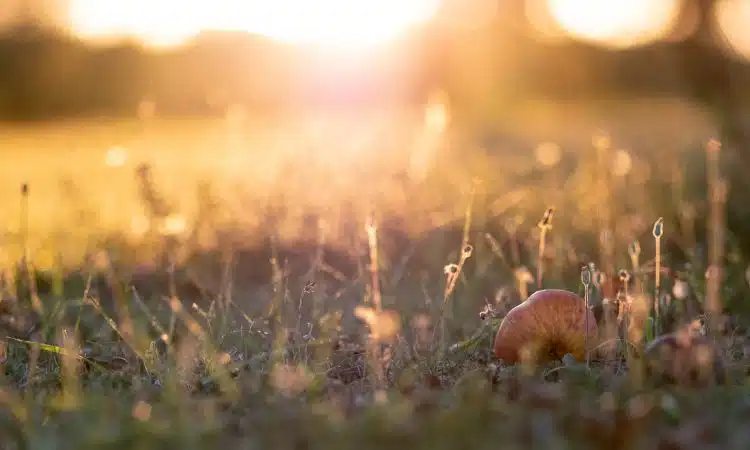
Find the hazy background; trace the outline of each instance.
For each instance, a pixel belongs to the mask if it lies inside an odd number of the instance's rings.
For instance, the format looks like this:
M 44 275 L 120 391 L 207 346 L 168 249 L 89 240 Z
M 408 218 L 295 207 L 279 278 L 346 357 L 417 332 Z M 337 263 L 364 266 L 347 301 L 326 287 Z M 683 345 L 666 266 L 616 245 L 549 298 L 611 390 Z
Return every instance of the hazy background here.
M 363 2 L 357 7 L 338 1 L 281 2 L 239 1 L 185 2 L 5 0 L 0 8 L 0 194 L 4 206 L 0 211 L 8 249 L 18 248 L 18 232 L 26 226 L 39 264 L 63 250 L 73 262 L 96 233 L 117 229 L 140 237 L 149 230 L 171 235 L 198 232 L 192 219 L 205 204 L 196 195 L 203 185 L 223 206 L 211 219 L 231 223 L 252 236 L 273 215 L 280 235 L 301 237 L 310 214 L 327 217 L 332 237 L 346 232 L 345 216 L 364 217 L 372 209 L 417 233 L 462 220 L 470 180 L 483 180 L 488 218 L 519 206 L 531 215 L 530 225 L 549 204 L 563 205 L 561 220 L 584 221 L 595 188 L 572 176 L 575 158 L 583 162 L 597 136 L 611 142 L 613 174 L 623 179 L 625 196 L 646 218 L 623 236 L 648 232 L 650 221 L 675 201 L 669 188 L 678 178 L 703 187 L 702 148 L 711 137 L 722 140 L 729 186 L 729 222 L 743 248 L 750 249 L 745 231 L 750 212 L 745 203 L 750 136 L 750 31 L 750 1 L 643 0 L 590 2 L 572 0 Z M 29 224 L 20 218 L 19 185 L 30 183 Z M 153 182 L 163 198 L 144 210 L 144 185 Z M 572 193 L 578 209 L 566 208 L 561 193 Z M 267 212 L 273 201 L 285 205 L 285 214 Z M 649 182 L 657 194 L 636 194 Z M 687 188 L 695 198 L 705 198 L 705 190 Z

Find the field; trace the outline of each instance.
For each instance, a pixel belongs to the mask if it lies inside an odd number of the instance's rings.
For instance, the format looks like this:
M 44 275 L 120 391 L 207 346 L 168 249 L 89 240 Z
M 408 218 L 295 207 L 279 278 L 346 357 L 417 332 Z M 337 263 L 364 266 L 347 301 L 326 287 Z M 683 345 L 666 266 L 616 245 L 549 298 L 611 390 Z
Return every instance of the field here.
M 260 119 L 237 109 L 220 118 L 103 120 L 0 126 L 0 296 L 0 449 L 205 447 L 227 445 L 237 448 L 470 448 L 624 449 L 747 448 L 750 398 L 747 386 L 748 258 L 725 223 L 725 179 L 713 156 L 724 152 L 709 142 L 718 130 L 704 111 L 676 100 L 651 99 L 595 105 L 551 104 L 532 99 L 504 111 L 487 129 L 460 122 L 438 103 L 413 111 L 381 111 L 358 115 L 326 113 Z M 547 361 L 531 358 L 509 365 L 492 357 L 492 338 L 507 311 L 539 288 L 563 288 L 585 297 L 598 322 L 597 341 L 585 344 L 589 362 L 572 356 L 573 347 Z M 707 335 L 717 351 L 708 365 L 697 347 L 652 359 L 642 349 L 661 335 L 688 329 L 693 339 Z M 667 358 L 673 358 L 676 379 L 665 378 Z M 611 303 L 625 311 L 610 323 Z M 659 308 L 650 312 L 647 306 L 657 291 Z

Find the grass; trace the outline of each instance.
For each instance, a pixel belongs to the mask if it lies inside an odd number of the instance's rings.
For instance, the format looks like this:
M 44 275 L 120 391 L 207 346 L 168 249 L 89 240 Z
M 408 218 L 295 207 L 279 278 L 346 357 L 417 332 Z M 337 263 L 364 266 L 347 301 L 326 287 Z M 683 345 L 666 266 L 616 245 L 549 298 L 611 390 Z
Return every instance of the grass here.
M 705 195 L 723 180 L 700 136 L 687 148 L 655 154 L 647 148 L 616 152 L 641 140 L 601 136 L 566 145 L 557 162 L 534 161 L 534 152 L 460 152 L 468 143 L 459 134 L 372 119 L 349 133 L 323 121 L 298 141 L 217 121 L 170 129 L 147 123 L 110 125 L 127 132 L 74 130 L 66 143 L 100 148 L 100 152 L 66 153 L 47 167 L 32 157 L 2 176 L 7 208 L 0 309 L 3 333 L 0 390 L 0 448 L 200 448 L 227 445 L 243 448 L 561 448 L 746 448 L 750 401 L 746 380 L 747 260 L 721 219 L 726 207 L 722 195 Z M 606 342 L 590 349 L 591 362 L 564 359 L 544 364 L 507 365 L 491 357 L 491 338 L 508 309 L 539 288 L 567 288 L 606 312 L 620 270 L 626 283 L 620 290 L 625 327 L 607 328 Z M 727 382 L 696 387 L 656 378 L 643 347 L 665 333 L 691 325 L 703 325 L 720 350 Z M 105 150 L 117 145 L 128 147 L 125 165 L 106 166 Z M 55 182 L 68 158 L 75 164 L 66 183 Z M 59 131 L 19 131 L 18 142 Z M 693 174 L 707 163 L 713 168 L 707 184 Z M 700 366 L 695 351 L 681 362 Z M 133 216 L 144 218 L 149 227 L 139 227 Z M 652 311 L 647 304 L 655 296 L 661 300 Z

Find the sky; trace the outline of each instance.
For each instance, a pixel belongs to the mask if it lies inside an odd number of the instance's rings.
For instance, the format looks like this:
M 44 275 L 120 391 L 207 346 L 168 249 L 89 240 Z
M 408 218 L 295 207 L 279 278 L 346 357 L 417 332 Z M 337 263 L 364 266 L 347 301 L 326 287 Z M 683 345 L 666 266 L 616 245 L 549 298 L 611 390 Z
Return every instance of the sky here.
M 502 3 L 495 0 L 295 0 L 2 0 L 0 11 L 0 27 L 9 24 L 23 15 L 23 4 L 27 15 L 46 23 L 56 24 L 89 43 L 104 43 L 123 38 L 135 39 L 148 47 L 170 47 L 183 45 L 203 30 L 248 31 L 288 43 L 310 45 L 333 49 L 362 50 L 395 40 L 408 33 L 410 28 L 433 20 L 439 14 L 441 5 L 450 4 L 450 16 L 476 19 L 502 13 Z M 679 16 L 682 35 L 691 30 L 684 18 L 690 18 L 691 0 L 550 0 L 524 0 L 527 18 L 541 34 L 554 34 L 613 48 L 628 48 L 675 36 Z M 739 57 L 750 59 L 750 33 L 746 26 L 750 21 L 750 0 L 718 0 L 713 16 L 720 30 L 717 40 Z

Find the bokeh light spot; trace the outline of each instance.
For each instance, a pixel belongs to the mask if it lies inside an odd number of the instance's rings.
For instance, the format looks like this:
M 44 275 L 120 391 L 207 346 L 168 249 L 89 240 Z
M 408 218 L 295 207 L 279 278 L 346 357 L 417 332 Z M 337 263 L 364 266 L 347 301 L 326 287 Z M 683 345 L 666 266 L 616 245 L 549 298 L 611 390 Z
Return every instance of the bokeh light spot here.
M 106 154 L 105 159 L 105 164 L 110 167 L 121 167 L 125 165 L 127 161 L 128 155 L 128 150 L 122 147 L 117 146 L 109 149 Z
M 602 0 L 595 2 L 584 0 L 548 0 L 547 4 L 551 16 L 566 32 L 572 38 L 612 48 L 627 48 L 650 43 L 666 37 L 675 25 L 683 2 L 679 0 Z
M 632 159 L 628 151 L 624 150 L 617 150 L 614 155 L 612 167 L 613 173 L 616 176 L 625 176 L 631 171 L 632 167 Z
M 750 33 L 747 28 L 750 24 L 750 0 L 719 0 L 714 7 L 714 19 L 717 24 L 719 29 L 720 37 L 727 48 L 736 56 L 746 59 L 750 59 Z
M 559 145 L 553 142 L 544 142 L 537 146 L 535 152 L 536 160 L 545 167 L 552 167 L 558 164 L 562 155 L 562 151 Z

